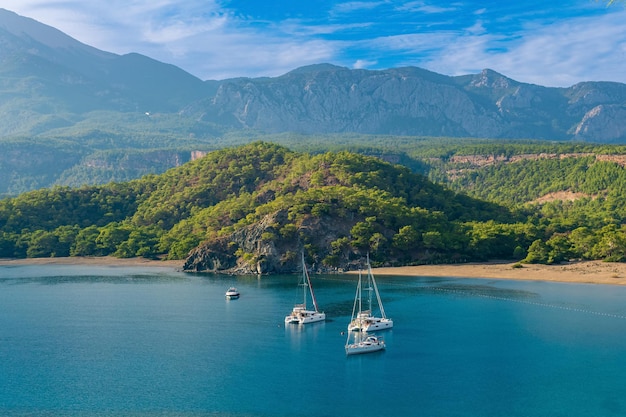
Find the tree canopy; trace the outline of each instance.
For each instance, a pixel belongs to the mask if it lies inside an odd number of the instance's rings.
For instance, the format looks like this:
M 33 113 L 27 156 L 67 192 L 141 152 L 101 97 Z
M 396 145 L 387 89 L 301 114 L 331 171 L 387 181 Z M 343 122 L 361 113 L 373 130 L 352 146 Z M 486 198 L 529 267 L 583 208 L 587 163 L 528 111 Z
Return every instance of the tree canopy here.
M 508 157 L 499 162 L 479 167 L 453 159 L 445 165 L 443 185 L 436 183 L 402 165 L 394 165 L 379 158 L 349 151 L 300 153 L 270 142 L 258 142 L 217 151 L 159 175 L 150 175 L 128 182 L 75 188 L 63 187 L 33 191 L 0 201 L 0 257 L 78 256 L 163 257 L 182 260 L 199 245 L 225 245 L 231 256 L 241 260 L 258 261 L 261 249 L 249 249 L 241 241 L 242 231 L 264 225 L 256 241 L 282 252 L 283 259 L 292 259 L 288 245 L 303 244 L 320 265 L 334 268 L 347 265 L 356 253 L 371 252 L 373 261 L 394 265 L 496 259 L 551 263 L 573 258 L 620 261 L 626 258 L 626 200 L 626 175 L 622 165 L 602 148 L 567 144 L 560 151 L 578 151 L 561 157 L 515 159 L 525 145 L 484 144 L 494 156 L 495 145 Z M 544 198 L 558 193 L 574 196 L 570 198 Z M 474 144 L 466 153 L 477 152 Z M 449 156 L 464 154 L 460 149 Z

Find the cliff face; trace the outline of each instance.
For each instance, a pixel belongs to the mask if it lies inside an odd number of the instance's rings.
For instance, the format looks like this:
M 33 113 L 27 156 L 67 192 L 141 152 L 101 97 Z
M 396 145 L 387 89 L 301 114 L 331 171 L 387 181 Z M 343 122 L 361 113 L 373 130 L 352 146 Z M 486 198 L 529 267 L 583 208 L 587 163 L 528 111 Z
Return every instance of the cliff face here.
M 305 244 L 299 237 L 307 235 L 307 243 L 318 248 L 330 248 L 330 243 L 342 235 L 347 235 L 352 225 L 329 217 L 310 217 L 301 224 L 298 233 L 289 238 L 273 239 L 279 233 L 277 225 L 284 224 L 287 220 L 287 210 L 282 210 L 275 213 L 268 215 L 261 221 L 237 231 L 230 235 L 195 248 L 189 255 L 184 265 L 183 269 L 187 271 L 202 272 L 215 272 L 231 274 L 272 274 L 295 273 L 301 270 L 301 266 L 299 254 Z M 332 272 L 338 269 L 352 269 L 350 253 L 346 253 L 342 258 L 341 264 L 335 268 L 327 268 L 320 264 L 308 265 L 311 269 L 317 272 Z M 329 253 L 316 253 L 317 258 L 324 258 Z M 243 253 L 250 256 L 239 256 Z
M 574 135 L 576 139 L 585 141 L 592 137 L 594 141 L 602 143 L 606 142 L 610 142 L 615 138 L 619 138 L 626 137 L 626 108 L 622 105 L 599 105 L 586 112 L 580 123 L 575 126 Z
M 228 125 L 235 128 L 249 128 L 272 133 L 288 131 L 310 134 L 316 133 L 353 132 L 373 134 L 508 138 L 571 139 L 602 142 L 613 142 L 626 140 L 624 129 L 618 128 L 626 125 L 626 119 L 623 109 L 626 102 L 626 85 L 618 83 L 584 83 L 566 89 L 545 87 L 517 82 L 488 69 L 473 76 L 449 77 L 416 68 L 404 68 L 381 71 L 354 70 L 326 65 L 301 68 L 277 78 L 223 80 L 213 98 L 189 106 L 184 112 L 198 115 L 204 121 Z M 598 106 L 604 106 L 604 117 L 592 123 L 590 113 Z

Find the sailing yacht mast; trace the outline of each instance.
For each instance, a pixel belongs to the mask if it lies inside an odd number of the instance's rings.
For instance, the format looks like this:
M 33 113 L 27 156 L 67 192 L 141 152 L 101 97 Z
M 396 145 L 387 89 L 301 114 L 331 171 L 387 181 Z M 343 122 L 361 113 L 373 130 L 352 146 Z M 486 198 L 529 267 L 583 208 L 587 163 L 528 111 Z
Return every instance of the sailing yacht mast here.
M 373 275 L 370 264 L 369 259 L 369 252 L 367 255 L 368 274 L 368 278 L 370 283 L 373 287 L 377 300 L 377 301 L 381 315 L 381 318 L 386 319 L 386 316 L 383 305 L 376 283 L 375 279 L 372 279 Z M 371 288 L 370 290 L 370 294 L 369 307 L 371 311 Z
M 385 311 L 371 267 L 369 259 L 369 254 L 367 254 L 367 289 L 369 293 L 368 298 L 368 310 L 362 311 L 362 282 L 361 273 L 359 270 L 359 279 L 357 287 L 357 291 L 353 308 L 353 316 L 351 321 L 348 326 L 348 331 L 366 332 L 371 331 L 388 329 L 393 327 L 393 321 L 386 317 Z M 377 317 L 373 315 L 372 304 L 372 290 L 376 294 L 376 298 L 380 312 L 381 317 Z M 359 307 L 357 315 L 355 315 L 357 300 Z
M 306 265 L 304 257 L 304 252 L 302 252 L 302 281 L 298 286 L 307 286 L 314 306 L 314 310 L 308 310 L 306 305 L 307 303 L 307 289 L 302 287 L 303 293 L 303 303 L 295 305 L 291 313 L 285 317 L 285 324 L 292 323 L 303 324 L 316 322 L 325 320 L 325 313 L 319 311 L 319 310 Z
M 312 300 L 314 306 L 314 310 L 317 312 L 319 311 L 313 288 L 311 284 L 310 277 L 308 271 L 306 267 L 304 255 L 304 251 L 303 250 L 301 255 L 302 259 L 303 271 L 304 278 L 305 276 L 306 281 L 304 285 L 308 286 L 309 290 Z M 306 308 L 306 289 L 304 292 L 304 304 Z
M 354 303 L 353 302 L 352 319 L 350 320 L 354 320 L 357 315 L 361 313 L 362 309 L 361 296 L 361 288 L 362 276 L 361 271 L 359 271 L 359 275 L 356 292 Z M 358 313 L 356 316 L 355 314 L 357 311 L 357 302 L 358 304 Z

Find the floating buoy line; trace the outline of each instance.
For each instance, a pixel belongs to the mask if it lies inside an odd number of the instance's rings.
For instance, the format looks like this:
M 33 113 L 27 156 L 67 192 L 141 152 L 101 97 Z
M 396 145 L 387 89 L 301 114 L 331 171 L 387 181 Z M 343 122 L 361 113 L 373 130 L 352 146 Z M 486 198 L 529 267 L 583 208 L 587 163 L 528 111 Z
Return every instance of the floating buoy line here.
M 603 312 L 577 307 L 543 302 L 519 298 L 507 297 L 481 292 L 480 289 L 486 290 L 499 291 L 497 288 L 484 286 L 479 287 L 477 291 L 471 291 L 472 288 L 476 289 L 476 287 L 468 287 L 464 289 L 439 287 L 415 286 L 397 283 L 385 283 L 384 285 L 392 287 L 401 287 L 414 290 L 429 291 L 439 292 L 458 295 L 468 297 L 475 297 L 535 306 L 592 315 L 617 319 L 626 320 L 626 314 L 620 314 Z M 349 282 L 353 281 L 333 278 L 332 281 Z
M 488 294 L 482 294 L 478 292 L 474 293 L 462 290 L 438 287 L 424 287 L 436 291 L 438 291 L 472 297 L 472 296 L 477 297 L 502 301 L 511 302 L 561 310 L 582 313 L 599 316 L 626 320 L 626 315 L 620 314 L 602 312 L 576 307 L 542 302 L 516 298 L 505 297 Z

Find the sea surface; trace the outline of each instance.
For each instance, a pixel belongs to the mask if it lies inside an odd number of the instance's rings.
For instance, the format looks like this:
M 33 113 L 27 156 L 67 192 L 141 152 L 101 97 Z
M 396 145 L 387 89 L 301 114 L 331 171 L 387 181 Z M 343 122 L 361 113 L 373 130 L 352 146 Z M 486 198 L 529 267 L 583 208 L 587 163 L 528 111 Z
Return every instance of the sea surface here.
M 160 268 L 40 265 L 0 267 L 0 416 L 81 416 L 155 416 L 310 417 L 339 416 L 551 416 L 626 416 L 626 287 L 478 279 L 378 277 L 377 282 L 388 316 L 394 319 L 395 328 L 378 333 L 388 342 L 386 351 L 347 357 L 344 348 L 356 287 L 354 275 L 312 275 L 312 280 L 320 307 L 327 315 L 326 322 L 301 326 L 284 324 L 284 318 L 298 301 L 298 276 L 242 277 L 190 274 Z M 226 300 L 224 294 L 229 285 L 239 287 L 241 299 Z

